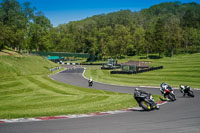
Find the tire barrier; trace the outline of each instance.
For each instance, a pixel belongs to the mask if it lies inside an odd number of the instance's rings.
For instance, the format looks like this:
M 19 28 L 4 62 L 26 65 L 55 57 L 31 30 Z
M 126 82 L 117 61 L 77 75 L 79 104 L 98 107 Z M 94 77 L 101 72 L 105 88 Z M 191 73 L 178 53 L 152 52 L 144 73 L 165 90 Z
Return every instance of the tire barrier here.
M 113 70 L 115 68 L 111 68 L 101 67 L 102 70 Z
M 158 66 L 160 67 L 152 67 L 147 69 L 135 71 L 111 71 L 110 74 L 136 74 L 150 71 L 156 70 L 163 69 L 163 66 Z
M 67 65 L 80 65 L 80 63 L 64 63 Z

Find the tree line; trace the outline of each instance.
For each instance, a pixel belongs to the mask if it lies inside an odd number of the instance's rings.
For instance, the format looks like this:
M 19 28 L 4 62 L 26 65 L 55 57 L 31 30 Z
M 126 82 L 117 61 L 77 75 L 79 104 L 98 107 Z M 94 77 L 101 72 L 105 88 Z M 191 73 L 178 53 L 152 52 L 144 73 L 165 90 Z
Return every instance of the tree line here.
M 6 47 L 15 49 L 16 47 L 19 51 L 24 50 L 30 51 L 35 50 L 39 51 L 40 50 L 48 50 L 49 46 L 51 45 L 50 40 L 50 36 L 49 38 L 50 31 L 53 27 L 50 21 L 41 11 L 35 12 L 36 8 L 31 6 L 31 2 L 26 2 L 22 4 L 15 0 L 1 0 L 0 7 L 0 51 L 4 48 Z
M 53 27 L 49 19 L 41 12 L 35 12 L 35 8 L 31 7 L 31 4 L 27 2 L 21 5 L 15 0 L 2 0 L 0 7 L 0 50 L 6 47 L 17 48 L 18 50 L 37 51 L 57 51 L 62 52 L 85 53 L 89 53 L 98 59 L 113 57 L 121 57 L 125 55 L 135 55 L 146 54 L 147 56 L 152 53 L 157 53 L 160 55 L 172 56 L 179 53 L 189 53 L 200 52 L 200 4 L 196 3 L 188 3 L 174 2 L 162 3 L 137 12 L 133 12 L 129 10 L 121 10 L 117 12 L 97 15 L 78 21 L 73 21 L 66 24 L 61 24 L 57 27 Z

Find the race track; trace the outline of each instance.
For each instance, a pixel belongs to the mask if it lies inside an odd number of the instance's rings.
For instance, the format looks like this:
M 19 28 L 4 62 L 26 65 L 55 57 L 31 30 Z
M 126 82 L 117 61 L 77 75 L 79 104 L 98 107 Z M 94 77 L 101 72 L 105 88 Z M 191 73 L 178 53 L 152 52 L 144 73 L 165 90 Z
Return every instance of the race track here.
M 4 123 L 0 124 L 0 133 L 200 133 L 200 91 L 194 91 L 195 98 L 183 97 L 181 93 L 177 90 L 175 90 L 177 101 L 168 103 L 160 107 L 160 110 L 150 111 L 151 112 L 137 111 L 132 111 L 123 113 L 108 115 L 88 117 L 83 118 L 71 119 L 53 120 L 33 122 L 9 123 Z M 76 68 L 74 69 L 69 69 L 60 73 L 50 76 L 52 78 L 58 81 L 78 86 L 88 87 L 87 80 L 82 77 L 83 68 Z M 130 87 L 110 85 L 98 83 L 95 82 L 92 88 L 96 89 L 100 89 L 118 92 L 133 93 L 135 87 Z M 159 88 L 148 88 L 140 88 L 154 94 L 160 94 Z

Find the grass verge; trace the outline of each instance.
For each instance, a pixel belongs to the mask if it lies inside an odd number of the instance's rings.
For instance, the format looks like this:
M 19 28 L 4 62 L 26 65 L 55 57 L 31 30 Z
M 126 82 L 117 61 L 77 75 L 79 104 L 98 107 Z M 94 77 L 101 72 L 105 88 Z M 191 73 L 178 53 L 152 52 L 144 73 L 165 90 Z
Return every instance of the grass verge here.
M 25 118 L 31 117 L 48 116 L 60 115 L 77 114 L 106 111 L 138 106 L 132 95 L 128 94 L 118 93 L 79 87 L 74 86 L 57 82 L 53 80 L 48 77 L 49 72 L 49 68 L 56 67 L 57 65 L 53 63 L 48 61 L 43 58 L 35 56 L 22 57 L 8 56 L 0 56 L 0 119 Z
M 138 74 L 134 74 L 130 75 L 126 74 L 110 74 L 110 70 L 100 70 L 100 66 L 96 70 L 94 66 L 90 68 L 86 69 L 85 76 L 89 78 L 90 77 L 92 76 L 95 81 L 103 82 L 106 83 L 119 85 L 136 86 L 155 86 L 159 87 L 162 82 L 166 82 L 174 87 L 179 87 L 180 84 L 183 84 L 191 86 L 193 88 L 200 88 L 200 60 L 199 62 L 200 57 L 200 53 L 196 53 L 198 54 L 193 54 L 177 55 L 171 58 L 170 57 L 166 57 L 161 59 L 149 60 L 145 59 L 145 61 L 152 61 L 151 66 L 160 66 L 160 65 L 164 66 L 164 69 L 147 72 Z M 133 58 L 129 58 L 129 60 L 139 60 L 134 57 Z M 120 62 L 129 61 L 124 59 L 122 60 L 117 61 Z

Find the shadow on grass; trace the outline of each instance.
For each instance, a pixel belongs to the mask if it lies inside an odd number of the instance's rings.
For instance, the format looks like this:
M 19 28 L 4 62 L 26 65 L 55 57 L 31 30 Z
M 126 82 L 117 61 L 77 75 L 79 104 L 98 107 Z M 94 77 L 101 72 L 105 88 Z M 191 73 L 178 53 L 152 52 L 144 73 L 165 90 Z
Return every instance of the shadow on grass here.
M 149 55 L 151 56 L 146 57 L 148 56 L 142 57 L 139 58 L 141 59 L 161 59 L 162 57 L 155 55 Z

